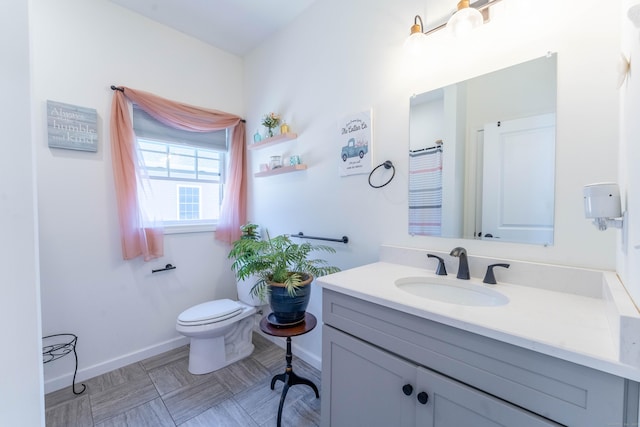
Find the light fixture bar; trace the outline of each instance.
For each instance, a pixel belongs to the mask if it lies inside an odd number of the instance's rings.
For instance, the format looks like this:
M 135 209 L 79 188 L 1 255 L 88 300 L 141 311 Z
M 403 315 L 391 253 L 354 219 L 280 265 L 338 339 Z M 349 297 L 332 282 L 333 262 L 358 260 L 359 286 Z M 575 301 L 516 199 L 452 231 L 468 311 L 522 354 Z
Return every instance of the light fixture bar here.
M 485 23 L 489 21 L 488 8 L 498 3 L 503 0 L 479 0 L 468 6 L 480 11 L 483 17 L 483 22 Z M 447 23 L 446 19 L 442 24 L 441 24 L 424 32 L 425 36 L 435 32 L 445 28 Z

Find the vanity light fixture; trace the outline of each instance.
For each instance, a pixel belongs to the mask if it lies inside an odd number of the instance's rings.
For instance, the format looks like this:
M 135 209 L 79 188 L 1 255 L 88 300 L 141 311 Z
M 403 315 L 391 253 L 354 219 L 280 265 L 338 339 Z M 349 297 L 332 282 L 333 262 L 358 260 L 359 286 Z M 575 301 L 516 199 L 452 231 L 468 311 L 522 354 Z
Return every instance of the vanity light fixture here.
M 456 37 L 460 37 L 469 33 L 474 29 L 480 26 L 484 23 L 484 16 L 477 8 L 471 8 L 469 0 L 460 0 L 457 5 L 457 11 L 448 21 L 446 25 L 447 29 Z
M 427 34 L 423 32 L 423 22 L 420 16 L 416 15 L 414 19 L 414 25 L 411 26 L 410 33 L 409 37 L 405 41 L 404 45 L 404 49 L 411 54 L 415 54 L 419 53 Z
M 502 0 L 478 0 L 471 5 L 469 0 L 460 0 L 457 7 L 458 9 L 447 21 L 425 31 L 423 21 L 419 14 L 414 17 L 414 23 L 411 27 L 409 36 L 404 44 L 405 50 L 412 52 L 418 51 L 426 40 L 426 36 L 441 29 L 446 28 L 456 37 L 461 36 L 475 28 L 489 21 L 489 8 L 493 5 L 498 3 Z

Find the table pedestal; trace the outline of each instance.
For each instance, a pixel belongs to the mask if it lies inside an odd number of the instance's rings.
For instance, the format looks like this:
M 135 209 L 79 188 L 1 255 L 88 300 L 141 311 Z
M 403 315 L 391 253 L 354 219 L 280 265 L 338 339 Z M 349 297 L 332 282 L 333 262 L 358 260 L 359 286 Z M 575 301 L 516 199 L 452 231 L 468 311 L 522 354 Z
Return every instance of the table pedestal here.
M 298 384 L 306 385 L 312 388 L 317 398 L 319 398 L 319 392 L 316 386 L 313 382 L 294 373 L 292 365 L 291 337 L 304 334 L 312 330 L 316 326 L 317 322 L 316 317 L 309 313 L 306 313 L 304 322 L 295 326 L 285 328 L 276 326 L 269 323 L 266 316 L 261 320 L 260 325 L 262 331 L 270 335 L 280 337 L 286 337 L 286 367 L 284 373 L 275 375 L 271 381 L 271 388 L 273 391 L 277 381 L 281 381 L 284 383 L 279 405 L 277 419 L 277 427 L 281 426 L 282 411 L 285 399 L 288 391 L 291 386 Z

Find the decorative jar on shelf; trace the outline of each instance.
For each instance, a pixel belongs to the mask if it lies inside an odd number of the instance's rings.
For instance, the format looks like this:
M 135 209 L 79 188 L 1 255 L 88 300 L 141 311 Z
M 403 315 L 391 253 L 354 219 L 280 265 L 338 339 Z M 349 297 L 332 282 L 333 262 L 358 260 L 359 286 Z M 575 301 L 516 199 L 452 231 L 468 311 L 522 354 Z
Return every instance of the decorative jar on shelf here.
M 280 130 L 281 134 L 287 134 L 289 131 L 289 127 L 287 123 L 283 121 L 282 125 L 280 126 Z
M 260 130 L 256 130 L 255 134 L 253 135 L 253 139 L 255 143 L 262 141 L 262 136 L 259 131 Z
M 269 166 L 271 170 L 276 169 L 282 167 L 282 160 L 281 156 L 277 155 L 275 156 L 271 156 Z

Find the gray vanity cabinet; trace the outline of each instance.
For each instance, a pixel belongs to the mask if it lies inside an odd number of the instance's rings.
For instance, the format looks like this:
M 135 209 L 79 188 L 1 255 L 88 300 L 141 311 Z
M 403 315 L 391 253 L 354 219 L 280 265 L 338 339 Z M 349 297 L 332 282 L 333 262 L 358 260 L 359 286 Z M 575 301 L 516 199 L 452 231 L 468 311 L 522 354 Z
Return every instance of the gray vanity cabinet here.
M 340 427 L 373 426 L 386 426 L 411 427 L 415 426 L 415 404 L 416 366 L 390 353 L 386 352 L 324 325 L 323 330 L 323 361 L 329 353 L 330 366 L 323 365 L 322 421 L 324 426 Z M 332 393 L 325 393 L 324 388 L 325 383 L 324 372 L 329 369 Z M 324 412 L 325 404 L 330 401 L 331 409 L 327 418 Z M 403 391 L 404 386 L 412 387 L 409 397 Z
M 323 288 L 322 411 L 321 418 L 323 427 L 429 426 L 440 427 L 475 426 L 564 426 L 590 427 L 638 425 L 638 383 L 599 371 L 382 306 Z
M 402 359 L 324 324 L 323 329 L 323 343 L 329 355 L 330 366 L 323 366 L 323 372 L 329 372 L 329 392 L 324 392 L 327 383 L 323 377 L 323 408 L 331 408 L 322 414 L 322 425 L 336 427 L 368 427 L 383 426 L 406 427 L 455 427 L 462 426 L 485 427 L 510 426 L 527 427 L 546 427 L 559 425 L 473 388 Z
M 512 426 L 516 427 L 544 427 L 561 426 L 556 423 L 546 419 L 449 378 L 423 368 L 418 368 L 418 386 L 429 398 L 422 408 L 418 408 L 416 425 L 422 427 L 445 427 L 462 426 L 485 427 Z

